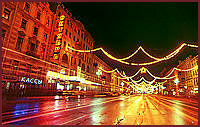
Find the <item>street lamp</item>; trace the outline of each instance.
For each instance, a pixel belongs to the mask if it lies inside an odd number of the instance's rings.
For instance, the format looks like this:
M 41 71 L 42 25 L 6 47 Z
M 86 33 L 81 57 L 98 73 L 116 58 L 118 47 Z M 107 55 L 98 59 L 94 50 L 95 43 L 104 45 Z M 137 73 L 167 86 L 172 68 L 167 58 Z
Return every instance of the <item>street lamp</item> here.
M 178 88 L 179 90 L 178 83 L 180 82 L 178 78 L 177 77 L 174 81 L 176 85 L 176 96 L 180 96 L 179 95 Z
M 174 80 L 174 81 L 176 85 L 180 82 L 178 78 Z

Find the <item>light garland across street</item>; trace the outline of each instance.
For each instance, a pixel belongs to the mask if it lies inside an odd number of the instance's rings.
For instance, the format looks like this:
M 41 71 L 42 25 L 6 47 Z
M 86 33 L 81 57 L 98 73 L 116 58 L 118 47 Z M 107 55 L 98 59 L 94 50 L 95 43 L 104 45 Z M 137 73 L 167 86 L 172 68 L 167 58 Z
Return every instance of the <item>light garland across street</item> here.
M 167 76 L 163 77 L 159 77 L 155 76 L 147 69 L 146 70 L 147 73 L 153 77 L 155 78 L 153 79 L 171 79 L 177 77 L 175 76 L 169 77 L 175 70 L 180 71 L 190 71 L 195 69 L 199 67 L 198 66 L 197 64 L 195 67 L 188 69 L 185 70 L 176 68 L 174 67 L 172 70 Z M 100 69 L 105 72 L 110 73 L 115 72 L 113 71 L 117 71 L 120 75 L 122 78 L 121 79 L 129 78 L 133 78 L 134 77 L 140 72 L 141 72 L 141 68 L 142 69 L 141 67 L 134 75 L 130 76 L 126 76 L 126 73 L 125 76 L 119 72 L 117 68 L 111 71 L 107 71 L 99 67 L 99 69 Z M 147 80 L 146 82 L 148 82 Z
M 114 57 L 107 52 L 102 48 L 98 48 L 91 50 L 78 50 L 68 46 L 67 48 L 68 48 L 75 51 L 84 53 L 88 53 L 100 50 L 108 57 L 111 59 L 115 60 L 122 63 L 129 65 L 141 66 L 145 65 L 149 65 L 157 63 L 162 61 L 167 60 L 173 57 L 178 54 L 183 47 L 186 46 L 194 48 L 198 48 L 198 46 L 197 45 L 193 45 L 184 43 L 174 51 L 168 55 L 162 58 L 158 58 L 153 56 L 148 53 L 140 46 L 134 53 L 127 57 L 119 59 L 115 57 Z M 123 60 L 126 60 L 134 56 L 139 50 L 141 50 L 149 57 L 155 60 L 155 61 L 143 63 L 130 63 Z

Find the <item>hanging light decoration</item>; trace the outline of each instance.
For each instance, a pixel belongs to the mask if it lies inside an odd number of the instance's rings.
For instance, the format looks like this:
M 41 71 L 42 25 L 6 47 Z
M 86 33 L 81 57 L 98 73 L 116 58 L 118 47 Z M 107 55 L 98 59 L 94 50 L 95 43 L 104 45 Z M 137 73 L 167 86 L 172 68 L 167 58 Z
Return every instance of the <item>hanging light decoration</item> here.
M 119 59 L 115 57 L 114 57 L 107 52 L 102 48 L 98 48 L 91 50 L 78 50 L 68 46 L 67 48 L 68 48 L 75 51 L 84 53 L 88 53 L 100 50 L 108 57 L 111 59 L 115 60 L 124 64 L 130 65 L 141 66 L 154 64 L 162 61 L 167 60 L 173 57 L 179 53 L 181 49 L 185 46 L 196 48 L 198 48 L 198 46 L 197 45 L 193 45 L 184 43 L 174 51 L 168 55 L 162 58 L 158 58 L 153 56 L 148 53 L 140 46 L 134 53 L 127 57 Z M 143 63 L 130 63 L 123 60 L 126 60 L 134 56 L 139 50 L 141 50 L 149 57 L 155 60 L 155 61 Z

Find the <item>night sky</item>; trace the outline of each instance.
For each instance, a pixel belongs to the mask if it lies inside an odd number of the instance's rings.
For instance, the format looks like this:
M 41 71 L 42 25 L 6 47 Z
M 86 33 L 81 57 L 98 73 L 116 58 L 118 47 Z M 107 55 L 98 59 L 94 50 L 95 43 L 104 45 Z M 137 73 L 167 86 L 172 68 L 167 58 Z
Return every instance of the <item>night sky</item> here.
M 134 2 L 130 3 L 88 3 L 66 2 L 64 4 L 76 19 L 80 20 L 84 25 L 87 31 L 91 34 L 95 41 L 95 47 L 104 47 L 104 49 L 114 56 L 118 58 L 122 58 L 130 55 L 140 46 L 144 47 L 147 52 L 154 56 L 158 57 L 162 57 L 170 53 L 176 49 L 180 44 L 180 40 L 186 40 L 193 41 L 192 44 L 197 44 L 198 36 L 198 3 L 138 3 Z M 150 70 L 156 75 L 159 75 L 160 71 L 165 67 L 169 69 L 177 65 L 177 61 L 185 59 L 188 55 L 197 55 L 197 50 L 193 48 L 186 48 L 177 56 L 173 59 L 155 65 L 145 66 Z M 127 74 L 131 75 L 141 67 L 135 66 L 128 66 L 115 61 L 111 60 L 106 57 L 100 52 L 94 53 L 99 56 L 110 65 L 114 68 L 116 67 L 122 70 L 125 70 Z

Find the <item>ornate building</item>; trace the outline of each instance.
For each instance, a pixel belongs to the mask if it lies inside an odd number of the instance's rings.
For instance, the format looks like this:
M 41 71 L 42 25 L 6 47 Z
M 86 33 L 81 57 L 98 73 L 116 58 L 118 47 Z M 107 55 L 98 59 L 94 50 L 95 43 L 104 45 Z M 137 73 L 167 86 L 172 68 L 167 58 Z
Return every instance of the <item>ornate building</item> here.
M 183 70 L 191 69 L 192 70 L 186 71 L 179 71 L 175 70 L 171 75 L 172 76 L 176 76 L 176 78 L 175 79 L 167 80 L 167 82 L 165 85 L 166 89 L 164 89 L 164 95 L 169 95 L 184 96 L 188 96 L 186 97 L 193 96 L 197 96 L 198 94 L 198 55 L 192 58 L 192 56 L 187 57 L 184 61 L 179 61 L 179 63 L 177 67 L 176 68 Z M 166 74 L 164 69 L 162 72 L 162 77 L 165 72 L 165 75 L 165 76 L 169 74 L 172 70 L 171 68 Z M 193 67 L 195 69 L 192 69 Z
M 178 64 L 177 68 L 185 70 L 192 68 L 196 68 L 194 69 L 189 71 L 185 71 L 177 72 L 178 73 L 178 77 L 179 81 L 180 81 L 179 86 L 180 91 L 178 92 L 182 92 L 185 91 L 185 94 L 188 96 L 192 95 L 196 96 L 198 93 L 198 55 L 192 58 L 192 56 L 190 56 L 183 61 L 179 61 L 179 66 Z
M 57 5 L 55 11 L 53 11 L 49 3 L 41 2 L 2 2 L 2 35 L 3 43 L 2 52 L 3 60 L 2 64 L 3 68 L 2 78 L 3 90 L 3 94 L 10 95 L 26 96 L 47 95 L 55 95 L 57 90 L 64 90 L 83 91 L 92 93 L 108 91 L 111 91 L 111 74 L 103 72 L 97 74 L 100 67 L 106 70 L 110 70 L 113 69 L 95 55 L 92 53 L 80 53 L 69 49 L 68 47 L 79 49 L 88 50 L 93 49 L 93 45 L 94 41 L 90 34 L 86 31 L 82 23 L 74 18 L 70 12 L 61 4 Z

